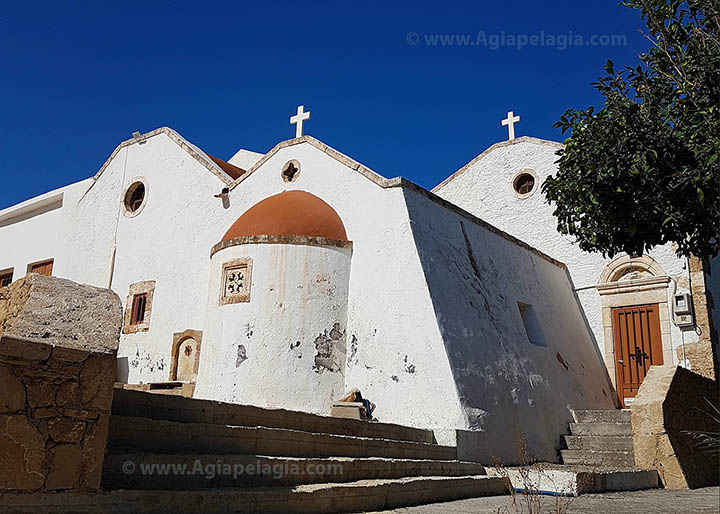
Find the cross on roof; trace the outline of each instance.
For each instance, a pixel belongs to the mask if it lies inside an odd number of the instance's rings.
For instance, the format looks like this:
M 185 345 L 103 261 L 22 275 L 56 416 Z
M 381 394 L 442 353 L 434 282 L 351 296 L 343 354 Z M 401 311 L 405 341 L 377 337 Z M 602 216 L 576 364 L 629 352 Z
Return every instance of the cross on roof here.
M 304 112 L 304 106 L 300 105 L 297 109 L 297 114 L 290 117 L 290 124 L 296 125 L 296 138 L 303 136 L 303 121 L 310 119 L 310 111 Z
M 507 118 L 501 121 L 501 126 L 508 126 L 508 130 L 509 134 L 508 140 L 513 140 L 515 137 L 514 123 L 519 122 L 520 120 L 520 116 L 514 116 L 513 110 L 507 113 Z

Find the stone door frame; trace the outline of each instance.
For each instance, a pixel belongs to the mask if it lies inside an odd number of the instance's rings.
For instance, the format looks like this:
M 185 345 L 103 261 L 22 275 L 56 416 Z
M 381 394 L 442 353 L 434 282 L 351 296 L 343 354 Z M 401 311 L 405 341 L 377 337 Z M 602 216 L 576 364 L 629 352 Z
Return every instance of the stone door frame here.
M 612 320 L 612 309 L 618 307 L 628 307 L 647 304 L 658 304 L 663 360 L 665 366 L 674 364 L 671 331 L 671 320 L 669 307 L 668 292 L 671 281 L 656 261 L 650 257 L 644 256 L 633 258 L 629 256 L 618 257 L 608 264 L 600 277 L 600 281 L 596 288 L 601 297 L 604 350 L 603 355 L 613 387 L 617 388 L 615 347 Z M 631 280 L 618 280 L 630 270 L 639 270 L 653 276 Z

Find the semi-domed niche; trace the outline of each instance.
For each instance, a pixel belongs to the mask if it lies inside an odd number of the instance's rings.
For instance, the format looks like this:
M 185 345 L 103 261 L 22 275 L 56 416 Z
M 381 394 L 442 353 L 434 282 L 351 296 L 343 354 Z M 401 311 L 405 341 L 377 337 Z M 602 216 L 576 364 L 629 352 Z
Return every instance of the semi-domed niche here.
M 195 397 L 328 414 L 332 401 L 343 395 L 346 354 L 345 344 L 349 277 L 352 248 L 343 223 L 336 211 L 322 199 L 304 191 L 288 191 L 262 200 L 241 215 L 211 252 L 210 289 L 203 337 L 205 341 L 197 382 Z

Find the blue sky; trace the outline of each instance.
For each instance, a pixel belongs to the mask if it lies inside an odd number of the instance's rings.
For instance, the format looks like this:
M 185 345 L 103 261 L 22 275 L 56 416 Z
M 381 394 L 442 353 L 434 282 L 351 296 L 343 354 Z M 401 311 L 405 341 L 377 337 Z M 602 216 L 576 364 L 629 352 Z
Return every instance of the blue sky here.
M 387 177 L 402 176 L 430 188 L 495 142 L 508 138 L 500 122 L 509 109 L 522 116 L 515 133 L 561 141 L 563 135 L 551 126 L 567 108 L 597 105 L 600 99 L 590 86 L 609 57 L 621 65 L 637 64 L 637 55 L 646 48 L 638 13 L 609 1 L 415 2 L 331 2 L 322 0 L 302 2 L 83 2 L 7 2 L 0 14 L 0 145 L 1 167 L 0 208 L 93 175 L 117 145 L 137 130 L 143 132 L 167 125 L 210 154 L 227 160 L 239 147 L 264 152 L 295 134 L 287 119 L 301 103 L 313 113 L 305 131 Z M 548 38 L 572 34 L 589 40 L 593 36 L 625 35 L 627 43 L 562 47 Z M 433 35 L 468 36 L 470 44 L 433 45 Z M 520 49 L 508 37 L 528 37 L 528 43 Z M 507 46 L 495 47 L 504 33 Z

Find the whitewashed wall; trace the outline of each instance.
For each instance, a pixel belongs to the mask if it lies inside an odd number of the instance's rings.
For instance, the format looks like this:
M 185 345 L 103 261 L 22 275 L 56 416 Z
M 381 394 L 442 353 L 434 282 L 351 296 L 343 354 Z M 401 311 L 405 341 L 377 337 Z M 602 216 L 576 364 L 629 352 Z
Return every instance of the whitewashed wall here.
M 520 440 L 525 438 L 530 454 L 546 461 L 555 461 L 560 438 L 572 418 L 570 409 L 597 409 L 614 408 L 614 395 L 604 364 L 584 320 L 565 268 L 442 206 L 420 193 L 406 190 L 406 197 L 415 239 L 445 347 L 450 360 L 452 372 L 469 428 L 487 432 L 487 446 L 494 448 L 498 457 L 519 457 Z M 519 309 L 518 302 L 533 306 L 546 345 L 532 344 L 528 339 Z
M 29 264 L 56 258 L 57 240 L 60 231 L 61 213 L 61 207 L 56 209 L 38 214 L 13 224 L 4 226 L 0 225 L 0 247 L 2 251 L 0 255 L 0 271 L 4 271 L 13 268 L 13 281 L 25 276 Z
M 343 389 L 357 387 L 378 406 L 375 415 L 382 420 L 423 427 L 482 428 L 499 437 L 505 429 L 527 430 L 534 446 L 546 452 L 555 445 L 567 419 L 567 407 L 602 406 L 605 383 L 592 367 L 593 355 L 585 343 L 562 269 L 402 186 L 385 187 L 354 169 L 358 165 L 331 157 L 332 150 L 301 141 L 285 146 L 270 154 L 231 190 L 227 204 L 214 196 L 226 185 L 165 133 L 157 133 L 142 144 L 134 143 L 120 149 L 89 190 L 63 209 L 60 248 L 62 277 L 114 289 L 124 302 L 131 284 L 152 279 L 156 282 L 149 332 L 122 335 L 119 354 L 128 368 L 128 382 L 168 381 L 173 333 L 188 329 L 209 330 L 203 340 L 200 361 L 201 370 L 215 362 L 214 355 L 237 357 L 237 337 L 245 337 L 243 322 L 235 328 L 225 324 L 219 342 L 205 316 L 218 301 L 210 281 L 210 250 L 239 216 L 263 199 L 287 190 L 305 190 L 319 197 L 337 211 L 353 244 L 347 294 L 346 359 Z M 494 313 L 480 316 L 470 303 L 488 296 L 494 288 L 516 309 L 515 295 L 541 305 L 539 315 L 553 317 L 548 329 L 553 347 L 536 349 L 520 343 L 520 314 L 497 303 L 490 310 Z M 147 183 L 147 202 L 140 215 L 128 219 L 120 209 L 124 192 L 137 176 Z M 477 259 L 493 259 L 497 270 L 487 266 L 477 285 L 484 293 L 469 288 L 467 250 L 459 225 L 461 219 Z M 202 371 L 198 391 L 225 391 L 232 376 Z M 531 418 L 544 415 L 539 406 L 558 417 L 543 431 L 528 429 Z M 287 184 L 280 175 L 285 162 L 295 158 L 301 167 L 297 180 Z M 289 370 L 299 358 L 289 349 L 267 365 Z M 302 388 L 336 392 L 336 385 L 329 391 L 315 372 L 302 383 Z M 324 320 L 320 304 L 304 312 L 309 319 Z M 320 410 L 290 397 L 285 407 Z M 567 387 L 573 383 L 584 396 L 585 404 Z M 256 254 L 254 266 L 264 266 L 262 253 Z M 558 352 L 568 364 L 567 371 L 557 359 Z M 547 300 L 556 294 L 558 305 Z
M 344 394 L 345 383 L 347 308 L 351 249 L 297 244 L 243 244 L 222 249 L 212 257 L 203 345 L 195 397 L 275 408 L 286 408 L 291 405 L 295 409 L 328 415 L 330 405 Z M 239 258 L 251 259 L 249 302 L 220 305 L 223 264 Z
M 102 213 L 102 223 L 94 223 L 77 245 L 75 274 L 82 275 L 88 267 L 93 270 L 93 276 L 104 280 L 107 287 L 115 231 L 117 246 L 112 286 L 125 303 L 131 283 L 152 280 L 156 281 L 149 331 L 122 335 L 118 357 L 127 359 L 128 383 L 168 381 L 173 333 L 191 329 L 202 330 L 204 324 L 210 249 L 220 239 L 233 215 L 224 208 L 221 200 L 213 197 L 224 187 L 222 181 L 166 135 L 159 134 L 142 143 L 128 146 L 120 152 L 100 177 L 94 188 L 80 203 L 82 211 Z M 121 208 L 124 192 L 137 178 L 142 178 L 147 184 L 145 205 L 138 216 L 126 217 Z M 93 265 L 95 259 L 104 265 Z
M 444 347 L 437 344 L 439 332 L 413 239 L 401 188 L 384 188 L 307 142 L 280 149 L 230 192 L 230 204 L 236 218 L 260 200 L 287 190 L 305 190 L 327 202 L 339 215 L 353 244 L 348 297 L 346 390 L 357 387 L 378 406 L 375 415 L 381 420 L 419 426 L 465 426 Z M 281 171 L 285 163 L 292 159 L 298 160 L 301 168 L 296 182 L 287 183 L 282 180 Z M 415 370 L 413 374 L 404 372 L 406 368 Z
M 89 181 L 83 181 L 50 192 L 0 211 L 0 272 L 13 268 L 13 280 L 24 277 L 30 264 L 53 259 L 54 267 L 53 274 L 57 275 L 65 261 L 61 248 L 63 247 L 62 234 L 66 224 L 62 214 L 66 211 L 64 205 L 72 205 L 76 195 L 89 185 Z
M 561 235 L 556 229 L 557 222 L 552 213 L 553 207 L 545 202 L 540 186 L 548 176 L 556 173 L 558 156 L 554 153 L 563 146 L 559 143 L 526 137 L 495 145 L 469 163 L 463 171 L 433 189 L 435 193 L 480 218 L 566 264 L 599 348 L 603 349 L 603 331 L 600 296 L 595 288 L 604 269 L 610 260 L 597 253 L 586 253 L 572 243 L 571 237 Z M 688 292 L 688 271 L 685 260 L 677 257 L 669 244 L 654 248 L 648 255 L 658 262 L 665 273 L 676 280 L 679 292 Z M 537 175 L 536 188 L 531 196 L 520 199 L 513 193 L 512 182 L 517 173 L 526 168 L 532 169 Z M 673 347 L 678 348 L 682 343 L 681 330 L 672 323 L 670 327 Z M 691 329 L 684 329 L 685 343 L 697 341 L 697 334 Z M 668 290 L 668 296 L 674 292 L 672 285 Z M 676 364 L 678 352 L 673 352 Z

